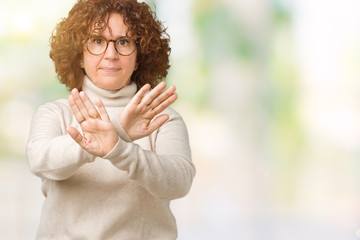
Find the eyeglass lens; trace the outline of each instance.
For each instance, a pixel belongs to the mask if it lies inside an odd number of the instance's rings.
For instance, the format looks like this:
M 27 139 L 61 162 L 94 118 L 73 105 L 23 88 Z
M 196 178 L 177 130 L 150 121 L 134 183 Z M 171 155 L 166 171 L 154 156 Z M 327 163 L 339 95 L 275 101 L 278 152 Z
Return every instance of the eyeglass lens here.
M 106 40 L 105 38 L 101 37 L 94 37 L 89 39 L 86 43 L 86 48 L 87 46 L 88 51 L 94 55 L 99 55 L 103 53 L 107 48 L 109 44 L 109 42 L 113 42 L 115 46 L 116 51 L 120 54 L 123 55 L 131 55 L 134 51 L 136 46 L 134 41 L 126 37 L 122 37 L 117 39 L 118 40 Z

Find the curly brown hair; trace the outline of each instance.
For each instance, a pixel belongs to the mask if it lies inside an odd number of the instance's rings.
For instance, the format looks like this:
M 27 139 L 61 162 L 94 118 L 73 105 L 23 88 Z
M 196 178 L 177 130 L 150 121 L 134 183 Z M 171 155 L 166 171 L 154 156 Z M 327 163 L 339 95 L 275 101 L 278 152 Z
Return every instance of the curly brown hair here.
M 103 32 L 108 27 L 108 20 L 111 13 L 119 13 L 123 17 L 125 25 L 128 27 L 128 35 L 136 41 L 137 45 L 137 68 L 131 76 L 131 80 L 135 82 L 139 88 L 148 82 L 153 87 L 164 78 L 167 76 L 169 66 L 169 56 L 171 50 L 169 46 L 170 38 L 162 24 L 157 18 L 155 14 L 145 2 L 139 3 L 135 0 L 79 0 L 69 12 L 68 17 L 63 19 L 56 27 L 50 39 L 50 57 L 54 62 L 57 75 L 60 82 L 66 85 L 68 89 L 78 88 L 82 89 L 83 80 L 85 72 L 80 65 L 83 58 L 84 44 L 89 37 L 94 31 L 98 34 Z

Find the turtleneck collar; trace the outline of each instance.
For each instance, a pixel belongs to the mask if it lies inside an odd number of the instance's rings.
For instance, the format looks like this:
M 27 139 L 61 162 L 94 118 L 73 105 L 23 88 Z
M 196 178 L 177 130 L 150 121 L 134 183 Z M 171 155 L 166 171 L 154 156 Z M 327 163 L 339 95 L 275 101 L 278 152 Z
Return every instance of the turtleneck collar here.
M 100 98 L 103 102 L 106 107 L 123 107 L 127 105 L 135 94 L 137 90 L 137 85 L 133 82 L 119 90 L 108 90 L 102 89 L 98 87 L 85 75 L 83 84 L 82 88 L 83 90 L 93 102 L 97 99 Z

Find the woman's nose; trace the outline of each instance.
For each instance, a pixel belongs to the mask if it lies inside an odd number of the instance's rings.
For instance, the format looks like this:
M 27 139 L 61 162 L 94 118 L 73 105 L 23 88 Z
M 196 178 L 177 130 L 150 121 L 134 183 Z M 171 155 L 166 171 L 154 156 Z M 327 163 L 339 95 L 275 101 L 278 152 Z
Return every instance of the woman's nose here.
M 106 49 L 104 57 L 107 59 L 112 59 L 110 60 L 118 59 L 119 57 L 119 55 L 115 47 L 115 43 L 113 42 L 109 42 L 107 49 Z

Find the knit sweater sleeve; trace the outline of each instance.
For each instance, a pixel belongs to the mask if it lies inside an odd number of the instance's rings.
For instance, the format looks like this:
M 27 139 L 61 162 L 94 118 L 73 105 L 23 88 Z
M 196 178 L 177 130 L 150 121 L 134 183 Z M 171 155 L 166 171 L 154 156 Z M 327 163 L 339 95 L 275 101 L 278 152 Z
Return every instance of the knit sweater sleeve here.
M 195 172 L 195 168 L 192 162 L 187 130 L 184 122 L 180 115 L 171 109 L 170 119 L 156 132 L 153 143 L 152 151 L 143 149 L 134 142 L 127 142 L 119 138 L 117 144 L 111 152 L 103 158 L 110 160 L 114 165 L 120 169 L 128 172 L 129 178 L 135 180 L 149 192 L 160 199 L 170 200 L 182 197 L 186 195 L 190 189 Z
M 67 134 L 66 129 L 67 126 L 71 120 L 72 116 L 67 107 L 61 106 L 66 104 L 59 102 L 52 102 L 40 106 L 35 113 L 31 123 L 30 132 L 26 149 L 30 168 L 33 173 L 39 177 L 54 180 L 63 180 L 72 176 L 79 168 L 79 167 L 88 162 L 94 161 L 95 157 L 84 150 Z

